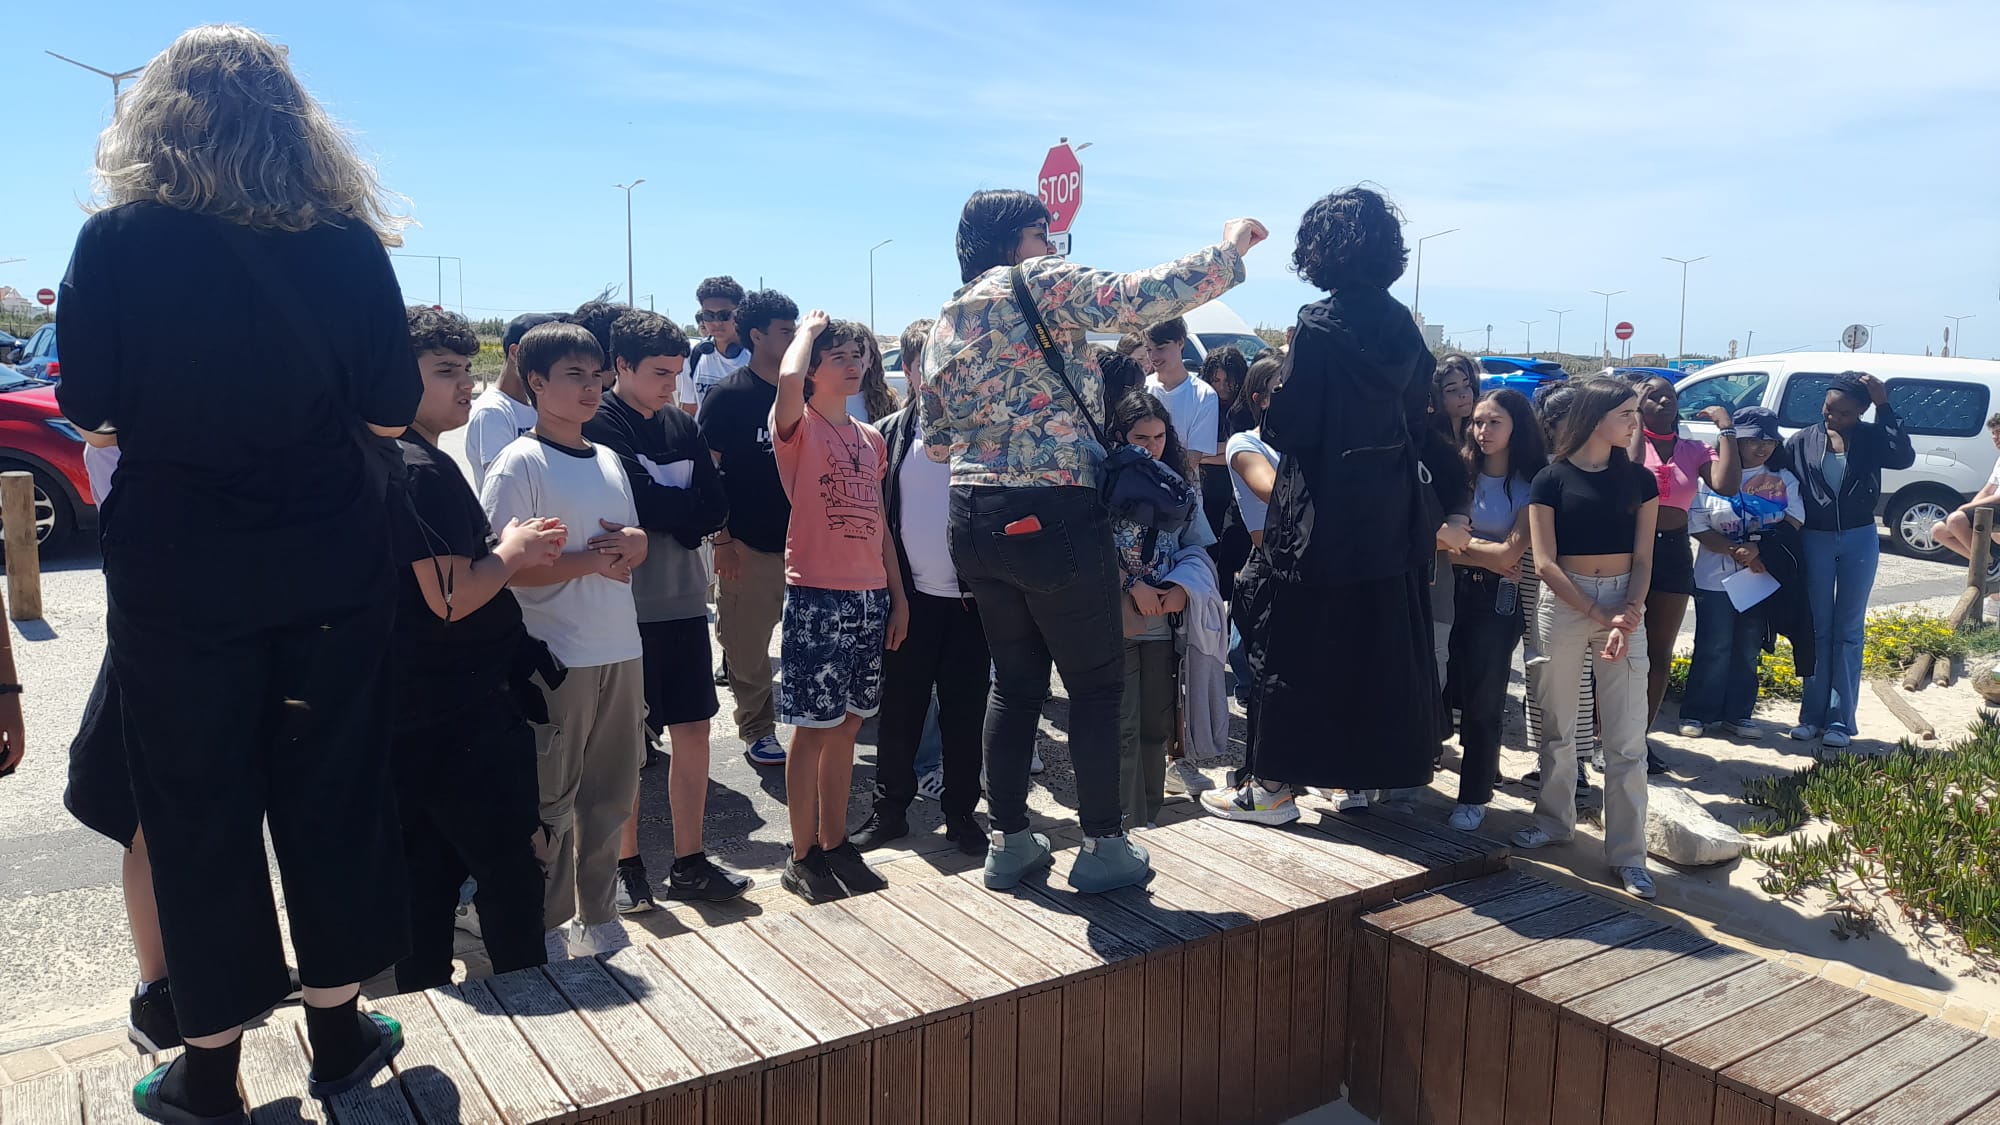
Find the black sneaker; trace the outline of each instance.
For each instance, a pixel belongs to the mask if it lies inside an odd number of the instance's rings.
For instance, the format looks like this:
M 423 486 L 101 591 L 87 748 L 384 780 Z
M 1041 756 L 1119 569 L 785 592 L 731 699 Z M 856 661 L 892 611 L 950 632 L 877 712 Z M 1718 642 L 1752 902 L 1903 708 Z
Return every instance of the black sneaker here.
M 144 986 L 129 999 L 128 1038 L 141 1054 L 157 1054 L 182 1045 L 168 978 Z
M 825 854 L 825 860 L 840 883 L 850 895 L 882 890 L 888 886 L 888 882 L 868 864 L 852 840 L 847 840 Z
M 302 1001 L 304 985 L 296 969 L 288 966 L 287 970 L 288 982 L 288 991 L 284 1003 L 298 1003 Z
M 616 908 L 620 914 L 636 914 L 650 911 L 657 908 L 643 860 L 637 856 L 619 860 L 617 871 L 619 886 L 615 901 Z
M 906 816 L 893 814 L 886 815 L 879 810 L 872 814 L 866 822 L 850 836 L 849 841 L 858 852 L 868 852 L 881 847 L 892 841 L 906 837 L 910 831 Z
M 975 813 L 947 815 L 945 822 L 945 835 L 947 840 L 955 843 L 962 854 L 971 855 L 983 855 L 988 849 L 988 839 L 986 830 L 979 821 Z
M 713 863 L 703 852 L 685 861 L 676 861 L 667 884 L 667 895 L 670 900 L 718 902 L 732 900 L 744 894 L 753 883 L 748 877 L 724 870 Z
M 716 671 L 713 676 L 713 685 L 720 687 L 725 687 L 729 685 L 730 679 L 726 654 L 720 662 Z
M 846 897 L 846 891 L 832 873 L 826 856 L 819 846 L 814 845 L 803 859 L 789 857 L 781 876 L 781 886 L 813 905 Z

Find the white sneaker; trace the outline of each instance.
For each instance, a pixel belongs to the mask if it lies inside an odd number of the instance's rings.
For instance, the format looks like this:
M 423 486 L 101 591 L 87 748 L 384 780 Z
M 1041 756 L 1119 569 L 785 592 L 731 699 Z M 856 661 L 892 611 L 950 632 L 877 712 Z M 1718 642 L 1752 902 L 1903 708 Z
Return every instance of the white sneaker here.
M 1488 807 L 1482 805 L 1474 805 L 1458 804 L 1448 820 L 1452 828 L 1462 831 L 1469 832 L 1477 830 L 1483 822 Z
M 455 911 L 454 927 L 475 937 L 482 937 L 478 912 L 475 903 L 468 902 L 459 904 Z
M 1250 777 L 1237 791 L 1213 790 L 1203 793 L 1199 799 L 1204 809 L 1213 814 L 1229 819 L 1268 825 L 1280 825 L 1299 820 L 1300 813 L 1289 786 L 1273 791 L 1256 779 Z
M 917 793 L 919 798 L 936 802 L 941 801 L 944 788 L 944 777 L 942 769 L 929 771 L 918 780 Z
M 1788 734 L 1789 738 L 1795 741 L 1811 741 L 1820 735 L 1819 729 L 1810 725 L 1802 724 L 1791 729 Z
M 1831 727 L 1824 732 L 1821 739 L 1822 745 L 1829 748 L 1844 748 L 1850 745 L 1851 737 L 1846 731 L 1836 727 Z
M 1758 740 L 1762 738 L 1764 733 L 1763 728 L 1754 721 L 1746 719 L 1725 721 L 1722 725 L 1723 729 L 1731 735 L 1738 738 L 1749 740 Z
M 1166 773 L 1166 788 L 1169 793 L 1177 792 L 1193 795 L 1215 788 L 1215 783 L 1204 774 L 1201 770 L 1186 759 L 1179 759 L 1169 764 Z
M 1691 738 L 1702 737 L 1706 732 L 1706 725 L 1699 722 L 1689 721 L 1683 721 L 1679 725 L 1678 730 L 1679 736 Z
M 1650 901 L 1656 897 L 1656 889 L 1650 873 L 1643 867 L 1620 867 L 1615 870 L 1627 892 L 1637 898 Z
M 571 955 L 565 928 L 560 927 L 545 931 L 545 950 L 546 960 L 551 964 L 570 959 Z
M 1335 789 L 1333 792 L 1337 810 L 1342 811 L 1367 809 L 1369 801 L 1366 791 L 1356 790 L 1351 791 Z
M 604 956 L 628 947 L 632 944 L 622 924 L 616 920 L 587 926 L 579 920 L 570 923 L 566 930 L 570 953 L 577 957 Z
M 1555 842 L 1553 837 L 1538 825 L 1531 824 L 1515 832 L 1511 838 L 1514 845 L 1524 849 L 1537 849 Z
M 1031 775 L 1041 775 L 1045 770 L 1045 764 L 1037 749 L 1032 755 L 1030 771 Z

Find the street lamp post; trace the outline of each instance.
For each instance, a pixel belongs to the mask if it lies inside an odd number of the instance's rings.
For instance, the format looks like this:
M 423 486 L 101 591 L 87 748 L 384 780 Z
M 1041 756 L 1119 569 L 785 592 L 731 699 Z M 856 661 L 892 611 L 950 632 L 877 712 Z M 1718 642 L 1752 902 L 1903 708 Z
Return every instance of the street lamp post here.
M 1568 312 L 1574 310 L 1568 309 L 1547 309 L 1558 316 L 1556 335 L 1555 353 L 1559 354 L 1562 352 L 1561 345 L 1562 317 Z
M 113 105 L 115 118 L 118 112 L 119 100 L 123 81 L 138 76 L 146 68 L 140 67 L 114 73 L 97 68 L 51 51 L 44 50 L 46 54 L 109 79 L 112 83 L 114 99 Z
M 627 306 L 633 305 L 636 300 L 633 278 L 633 239 L 632 208 L 632 190 L 645 182 L 644 178 L 639 178 L 628 184 L 616 184 L 615 187 L 625 192 L 627 199 L 627 233 L 628 283 L 625 292 Z
M 462 260 L 456 256 L 450 256 L 404 253 L 399 252 L 392 255 L 392 257 L 431 260 L 435 262 L 437 269 L 437 284 L 435 304 L 442 309 L 442 262 L 448 260 L 453 261 L 458 274 L 459 292 L 458 309 L 463 312 Z
M 877 250 L 893 242 L 893 238 L 883 240 L 869 249 L 869 279 L 870 313 L 869 326 L 872 335 L 875 331 L 875 288 L 874 255 Z
M 1533 354 L 1532 349 L 1532 329 L 1533 325 L 1540 322 L 1532 320 L 1521 320 L 1517 322 L 1524 325 L 1527 331 L 1527 335 L 1524 354 L 1531 358 Z
M 1611 297 L 1622 294 L 1627 291 L 1598 291 L 1594 290 L 1590 292 L 1604 298 L 1603 326 L 1600 342 L 1607 364 L 1610 362 L 1608 309 Z
M 1451 229 L 1420 237 L 1416 241 L 1417 249 L 1415 271 L 1415 289 L 1412 308 L 1413 314 L 1420 314 L 1421 292 L 1421 276 L 1423 245 L 1428 240 L 1455 232 L 1463 228 L 1451 228 Z
M 1870 332 L 1868 351 L 1873 354 L 1875 338 L 1873 331 L 1883 325 L 1880 323 L 1866 325 Z
M 1963 316 L 1953 316 L 1947 315 L 1945 319 L 1953 321 L 1953 330 L 1951 334 L 1954 342 L 1952 345 L 1957 349 L 1955 354 L 1962 358 L 1965 354 L 1962 339 L 1962 320 L 1975 318 L 1977 314 L 1968 314 Z
M 1687 269 L 1690 264 L 1706 259 L 1706 255 L 1690 259 L 1680 259 L 1667 256 L 1661 256 L 1666 260 L 1681 264 L 1683 268 L 1683 275 L 1681 287 L 1681 298 L 1679 336 L 1677 343 L 1677 358 L 1685 358 L 1685 316 Z

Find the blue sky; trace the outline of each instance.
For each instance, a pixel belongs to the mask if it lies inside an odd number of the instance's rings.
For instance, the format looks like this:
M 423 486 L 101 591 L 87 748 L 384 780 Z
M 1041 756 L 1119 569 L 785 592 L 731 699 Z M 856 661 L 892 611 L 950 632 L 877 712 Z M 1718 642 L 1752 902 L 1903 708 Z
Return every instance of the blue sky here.
M 308 86 L 354 131 L 419 219 L 405 250 L 463 259 L 463 307 L 474 316 L 571 306 L 625 276 L 624 199 L 612 184 L 644 176 L 634 196 L 637 293 L 681 320 L 700 277 L 727 272 L 857 320 L 869 314 L 868 246 L 893 238 L 876 256 L 876 325 L 886 332 L 935 311 L 957 283 L 952 231 L 965 195 L 979 187 L 1031 187 L 1044 151 L 1061 136 L 1088 143 L 1074 258 L 1108 268 L 1140 268 L 1216 239 L 1226 218 L 1254 214 L 1275 232 L 1228 303 L 1253 324 L 1288 324 L 1314 293 L 1285 269 L 1297 217 L 1314 197 L 1363 179 L 1381 185 L 1407 213 L 1410 236 L 1462 228 L 1425 246 L 1422 311 L 1456 340 L 1504 352 L 1554 343 L 1558 308 L 1566 351 L 1594 350 L 1604 307 L 1590 290 L 1619 290 L 1610 317 L 1636 323 L 1635 351 L 1674 351 L 1681 269 L 1660 257 L 1709 255 L 1688 275 L 1687 350 L 1717 352 L 1754 331 L 1755 351 L 1828 345 L 1848 322 L 1876 323 L 1879 349 L 1921 352 L 1960 313 L 1971 355 L 2000 354 L 2000 5 L 1988 3 L 1235 3 L 938 5 L 929 3 L 580 5 L 438 2 L 415 5 L 101 0 L 10 8 L 8 172 L 0 181 L 0 260 L 0 282 L 30 291 L 59 280 L 88 194 L 95 136 L 110 116 L 109 82 L 39 53 L 47 48 L 111 70 L 139 65 L 194 22 L 242 21 L 285 43 Z M 398 263 L 410 300 L 437 297 L 432 262 Z M 460 304 L 455 266 L 445 263 L 444 303 Z

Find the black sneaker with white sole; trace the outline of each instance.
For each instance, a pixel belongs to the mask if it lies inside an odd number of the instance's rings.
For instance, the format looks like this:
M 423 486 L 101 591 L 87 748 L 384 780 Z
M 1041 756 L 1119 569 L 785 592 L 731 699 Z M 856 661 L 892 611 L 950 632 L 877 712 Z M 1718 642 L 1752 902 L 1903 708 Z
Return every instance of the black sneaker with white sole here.
M 838 846 L 824 853 L 827 864 L 846 892 L 851 895 L 882 890 L 888 886 L 887 881 L 869 865 L 852 840 L 845 840 Z
M 956 844 L 959 852 L 966 855 L 983 855 L 988 849 L 987 831 L 974 813 L 948 814 L 945 819 L 945 835 L 947 840 Z
M 704 852 L 675 862 L 667 884 L 667 895 L 670 900 L 717 902 L 733 900 L 744 894 L 752 884 L 752 880 L 745 876 L 722 869 L 712 862 Z
M 617 871 L 619 885 L 615 900 L 615 906 L 620 914 L 633 914 L 651 911 L 657 907 L 642 858 L 635 856 L 619 860 Z
M 128 1038 L 141 1054 L 156 1054 L 182 1046 L 183 1041 L 179 1032 L 169 980 L 164 978 L 150 984 L 142 984 L 129 1001 Z
M 781 878 L 781 886 L 811 904 L 833 901 L 846 897 L 846 891 L 832 873 L 825 854 L 818 845 L 813 845 L 804 858 L 788 857 Z

